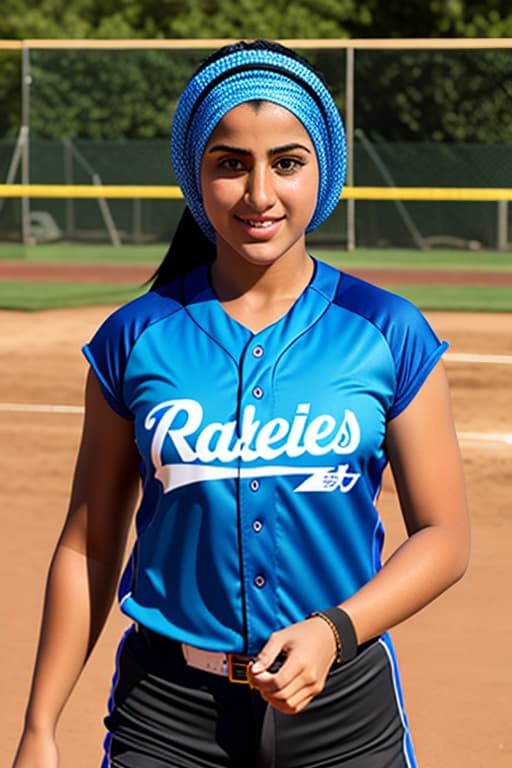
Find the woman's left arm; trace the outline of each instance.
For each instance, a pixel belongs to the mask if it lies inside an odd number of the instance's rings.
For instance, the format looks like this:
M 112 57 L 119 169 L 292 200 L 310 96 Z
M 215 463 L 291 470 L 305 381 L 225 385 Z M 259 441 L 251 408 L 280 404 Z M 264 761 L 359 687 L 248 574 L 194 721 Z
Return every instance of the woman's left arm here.
M 452 415 L 449 388 L 443 363 L 439 361 L 416 396 L 405 410 L 388 424 L 387 449 L 404 519 L 409 537 L 391 556 L 376 576 L 341 606 L 351 616 L 360 644 L 401 622 L 424 607 L 463 576 L 468 564 L 470 547 L 469 519 L 466 501 L 463 467 Z
M 379 635 L 406 619 L 427 605 L 462 576 L 468 564 L 470 544 L 469 524 L 462 463 L 452 415 L 448 383 L 443 363 L 439 361 L 408 407 L 387 425 L 387 449 L 408 534 L 406 541 L 397 549 L 373 578 L 340 606 L 352 618 L 359 645 Z M 335 652 L 334 636 L 322 618 L 315 617 L 275 632 L 260 653 L 252 670 L 251 681 L 272 705 L 286 713 L 300 711 L 322 688 Z M 273 660 L 282 649 L 290 656 L 280 673 L 273 676 L 266 671 Z

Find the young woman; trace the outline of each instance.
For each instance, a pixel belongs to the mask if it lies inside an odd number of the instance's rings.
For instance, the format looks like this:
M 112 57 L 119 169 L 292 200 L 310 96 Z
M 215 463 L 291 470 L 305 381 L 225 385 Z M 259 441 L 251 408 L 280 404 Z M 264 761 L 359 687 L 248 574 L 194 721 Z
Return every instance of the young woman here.
M 172 130 L 172 160 L 188 206 L 151 291 L 112 314 L 84 350 L 90 365 L 83 432 L 68 515 L 50 570 L 38 658 L 16 768 L 56 767 L 55 724 L 105 621 L 116 588 L 126 537 L 142 479 L 142 493 L 137 512 L 137 540 L 119 586 L 120 607 L 134 622 L 120 643 L 108 716 L 103 767 L 158 768 L 169 766 L 412 768 L 415 760 L 404 711 L 395 657 L 387 630 L 422 608 L 463 575 L 468 559 L 468 526 L 462 470 L 441 358 L 444 348 L 420 312 L 404 300 L 316 260 L 306 249 L 306 233 L 326 220 L 338 202 L 345 173 L 345 140 L 339 112 L 320 77 L 292 52 L 265 40 L 226 47 L 205 62 L 188 84 L 177 107 Z M 381 564 L 383 530 L 376 507 L 382 474 L 390 461 L 409 537 L 385 564 Z

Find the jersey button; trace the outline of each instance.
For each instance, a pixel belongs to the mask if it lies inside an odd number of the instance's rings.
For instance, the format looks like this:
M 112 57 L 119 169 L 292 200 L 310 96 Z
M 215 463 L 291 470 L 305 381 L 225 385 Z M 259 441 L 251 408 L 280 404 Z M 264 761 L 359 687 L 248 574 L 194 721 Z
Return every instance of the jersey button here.
M 256 345 L 258 346 L 255 346 L 252 352 L 253 356 L 256 358 L 260 358 L 262 357 L 264 353 L 264 348 L 260 345 Z
M 259 575 L 255 577 L 254 582 L 255 586 L 259 588 L 261 588 L 263 587 L 265 583 L 265 579 L 263 576 Z
M 257 386 L 253 388 L 252 392 L 253 396 L 257 399 L 261 399 L 262 398 L 264 393 L 262 388 L 258 386 Z
M 260 484 L 259 480 L 255 479 L 254 479 L 250 482 L 250 486 L 251 491 L 255 492 L 259 490 L 260 486 Z
M 263 526 L 262 522 L 259 520 L 255 520 L 252 525 L 254 532 L 258 533 L 262 530 Z

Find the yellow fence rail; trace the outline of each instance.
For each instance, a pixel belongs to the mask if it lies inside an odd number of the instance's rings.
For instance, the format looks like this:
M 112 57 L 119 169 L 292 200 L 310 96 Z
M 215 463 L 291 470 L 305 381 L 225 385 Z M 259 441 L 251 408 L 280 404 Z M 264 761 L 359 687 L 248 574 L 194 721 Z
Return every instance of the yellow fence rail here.
M 338 38 L 306 39 L 285 38 L 277 40 L 291 48 L 314 49 L 361 49 L 384 50 L 429 50 L 442 49 L 446 50 L 503 49 L 512 48 L 512 38 L 429 38 L 355 39 Z M 46 39 L 0 40 L 0 50 L 59 49 L 191 49 L 214 49 L 236 41 L 240 38 L 201 38 L 187 39 Z
M 176 186 L 132 185 L 83 185 L 41 184 L 0 184 L 0 198 L 90 198 L 99 199 L 103 198 L 114 199 L 179 199 L 183 197 L 180 188 Z M 476 201 L 481 202 L 512 201 L 512 189 L 500 188 L 442 188 L 404 187 L 356 187 L 348 186 L 343 189 L 342 199 L 363 200 L 457 201 Z

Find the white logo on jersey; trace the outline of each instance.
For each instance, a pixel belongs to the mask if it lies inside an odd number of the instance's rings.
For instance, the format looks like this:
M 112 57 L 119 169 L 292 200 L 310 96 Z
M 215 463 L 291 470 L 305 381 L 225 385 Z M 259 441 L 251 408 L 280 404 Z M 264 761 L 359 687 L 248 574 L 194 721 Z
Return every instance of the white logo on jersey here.
M 332 492 L 338 488 L 342 493 L 346 493 L 352 489 L 356 483 L 360 475 L 356 473 L 349 472 L 349 464 L 340 465 L 336 468 L 320 468 L 315 470 L 305 481 L 295 488 L 295 492 L 316 491 Z
M 211 462 L 233 463 L 239 459 L 247 463 L 260 459 L 271 461 L 283 456 L 297 458 L 304 455 L 319 456 L 330 454 L 346 455 L 354 452 L 360 443 L 360 429 L 355 414 L 347 409 L 340 424 L 333 416 L 325 414 L 309 419 L 310 403 L 298 404 L 292 423 L 280 416 L 264 423 L 255 418 L 256 406 L 246 406 L 242 414 L 240 435 L 237 437 L 237 422 L 213 422 L 203 426 L 203 407 L 193 399 L 178 399 L 164 402 L 153 408 L 147 416 L 144 425 L 147 430 L 154 430 L 151 446 L 151 458 L 156 470 L 155 475 L 162 483 L 165 492 L 194 482 L 235 477 L 253 477 L 275 475 L 311 475 L 295 491 L 331 491 L 337 488 L 344 493 L 348 492 L 358 480 L 359 474 L 351 473 L 347 464 L 334 467 L 269 466 L 250 469 L 246 468 L 209 466 Z M 166 440 L 171 442 L 183 463 L 163 464 L 162 455 Z M 200 464 L 191 464 L 197 460 Z M 195 434 L 195 441 L 190 437 Z

